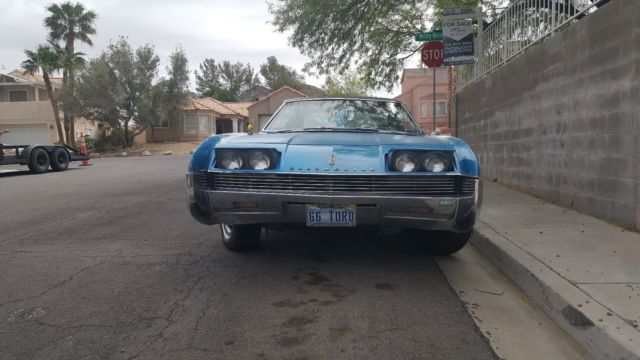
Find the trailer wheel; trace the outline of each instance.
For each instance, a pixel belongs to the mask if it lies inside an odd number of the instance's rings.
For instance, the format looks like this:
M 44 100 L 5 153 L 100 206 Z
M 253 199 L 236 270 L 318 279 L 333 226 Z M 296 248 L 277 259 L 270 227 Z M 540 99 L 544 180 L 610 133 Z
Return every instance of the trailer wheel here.
M 60 147 L 58 147 L 53 150 L 51 154 L 50 165 L 54 171 L 64 171 L 68 169 L 69 165 L 70 159 L 69 155 L 66 150 Z
M 28 164 L 28 166 L 31 172 L 38 174 L 44 173 L 48 170 L 49 166 L 49 158 L 48 154 L 46 150 L 42 148 L 36 148 L 31 152 Z

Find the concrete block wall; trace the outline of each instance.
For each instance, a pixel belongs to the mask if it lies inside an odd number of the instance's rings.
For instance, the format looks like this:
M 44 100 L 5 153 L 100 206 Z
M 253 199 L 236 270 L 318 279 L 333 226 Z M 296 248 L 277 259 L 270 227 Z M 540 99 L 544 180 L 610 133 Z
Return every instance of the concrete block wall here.
M 480 80 L 463 89 L 458 95 L 458 135 L 469 142 L 480 158 L 482 175 L 589 214 L 640 229 L 640 1 L 613 0 L 592 14 L 543 42 L 532 47 Z

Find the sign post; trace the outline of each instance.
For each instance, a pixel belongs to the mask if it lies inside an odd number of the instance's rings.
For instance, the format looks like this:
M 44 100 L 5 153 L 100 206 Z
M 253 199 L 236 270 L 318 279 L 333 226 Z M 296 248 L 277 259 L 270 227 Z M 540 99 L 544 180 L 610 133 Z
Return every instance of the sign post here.
M 421 59 L 424 64 L 428 67 L 433 69 L 433 105 L 432 109 L 433 127 L 433 133 L 436 129 L 436 101 L 435 97 L 436 93 L 436 68 L 442 66 L 444 62 L 444 47 L 442 41 L 431 41 L 422 46 L 421 53 Z

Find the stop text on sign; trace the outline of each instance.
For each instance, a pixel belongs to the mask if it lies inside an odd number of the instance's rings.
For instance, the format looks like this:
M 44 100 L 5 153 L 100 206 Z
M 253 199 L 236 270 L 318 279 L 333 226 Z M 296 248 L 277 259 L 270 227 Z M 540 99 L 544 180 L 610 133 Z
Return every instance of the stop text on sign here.
M 442 41 L 432 41 L 425 43 L 421 49 L 421 60 L 426 66 L 430 68 L 437 67 L 442 67 L 444 60 L 444 49 Z

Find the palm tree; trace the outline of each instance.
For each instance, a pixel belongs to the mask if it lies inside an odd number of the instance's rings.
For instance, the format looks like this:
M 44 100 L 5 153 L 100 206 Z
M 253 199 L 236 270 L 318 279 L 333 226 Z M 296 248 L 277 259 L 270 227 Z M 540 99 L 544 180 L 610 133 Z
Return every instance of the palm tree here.
M 39 45 L 35 51 L 27 50 L 24 51 L 27 58 L 26 60 L 22 62 L 21 66 L 25 74 L 29 74 L 33 75 L 41 71 L 44 79 L 45 85 L 53 110 L 58 134 L 59 142 L 65 144 L 65 138 L 59 112 L 58 102 L 52 86 L 49 74 L 50 74 L 62 68 L 62 62 L 58 52 L 51 47 L 46 45 Z
M 81 105 L 75 93 L 76 76 L 75 71 L 84 67 L 86 62 L 84 53 L 80 52 L 69 53 L 66 49 L 61 47 L 53 41 L 49 41 L 52 50 L 56 52 L 61 63 L 62 69 L 72 69 L 71 75 L 66 85 L 63 84 L 63 86 L 59 94 L 58 100 L 63 104 L 63 109 L 70 114 L 72 119 L 74 119 Z M 74 127 L 70 126 L 69 130 L 67 134 L 67 139 L 73 138 L 75 133 Z
M 64 43 L 64 47 L 66 54 L 75 54 L 75 40 L 93 46 L 90 36 L 96 34 L 95 23 L 97 15 L 92 11 L 87 9 L 80 3 L 72 4 L 70 0 L 60 4 L 54 4 L 50 5 L 46 8 L 50 15 L 46 17 L 44 21 L 45 27 L 49 29 L 49 34 L 50 40 L 54 42 L 61 41 Z M 73 61 L 69 61 L 72 57 L 68 56 L 63 64 L 63 83 L 68 89 L 70 94 L 75 94 L 75 67 Z M 74 115 L 71 108 L 65 105 L 65 125 L 69 123 L 69 131 L 68 138 L 73 145 L 75 142 L 75 132 Z

